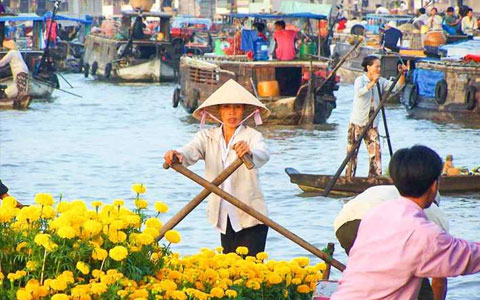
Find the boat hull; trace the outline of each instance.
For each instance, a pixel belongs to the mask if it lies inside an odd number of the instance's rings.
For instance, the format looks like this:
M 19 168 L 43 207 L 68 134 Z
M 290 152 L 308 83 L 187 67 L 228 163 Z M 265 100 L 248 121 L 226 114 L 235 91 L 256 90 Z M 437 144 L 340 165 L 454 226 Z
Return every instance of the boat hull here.
M 356 177 L 349 181 L 346 177 L 342 176 L 338 178 L 338 179 L 331 192 L 332 194 L 339 195 L 353 195 L 361 193 L 370 187 L 378 185 L 389 185 L 393 184 L 391 179 L 387 177 L 368 178 L 364 177 Z M 457 176 L 442 176 L 439 185 L 441 193 L 457 193 L 480 192 L 480 176 L 476 175 L 461 175 Z M 292 168 L 287 168 L 285 171 L 290 178 L 291 182 L 298 185 L 300 189 L 306 192 L 313 192 L 318 193 L 323 192 L 333 176 L 327 175 L 303 174 Z

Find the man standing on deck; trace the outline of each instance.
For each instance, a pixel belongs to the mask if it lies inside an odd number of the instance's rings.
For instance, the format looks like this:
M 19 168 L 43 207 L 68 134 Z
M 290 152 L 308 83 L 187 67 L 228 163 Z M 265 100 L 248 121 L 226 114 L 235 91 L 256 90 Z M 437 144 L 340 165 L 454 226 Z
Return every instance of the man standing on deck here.
M 275 43 L 275 55 L 277 60 L 285 61 L 294 60 L 295 58 L 295 41 L 297 34 L 294 30 L 285 30 L 286 24 L 284 21 L 276 21 L 275 24 L 275 31 L 273 36 Z
M 435 200 L 439 185 L 439 179 L 442 169 L 442 161 L 436 152 L 424 146 L 415 146 L 408 149 L 401 149 L 394 154 L 389 166 L 390 175 L 401 196 L 383 203 L 372 209 L 361 221 L 356 240 L 351 250 L 347 266 L 338 288 L 330 300 L 371 299 L 394 300 L 392 299 L 412 300 L 417 299 L 422 278 L 429 277 L 450 277 L 480 272 L 480 244 L 455 238 L 427 219 L 424 209 L 430 207 Z
M 336 236 L 342 247 L 348 255 L 355 241 L 361 221 L 370 210 L 386 201 L 398 198 L 400 194 L 394 185 L 380 185 L 368 188 L 364 192 L 347 202 L 337 216 L 334 222 L 334 231 Z M 447 284 L 447 278 L 432 278 L 432 286 L 427 278 L 423 278 L 418 298 L 418 300 L 442 300 L 446 298 Z M 445 214 L 438 206 L 440 201 L 438 194 L 433 203 L 429 208 L 425 209 L 425 214 L 430 221 L 435 223 L 448 233 L 449 227 L 448 220 Z

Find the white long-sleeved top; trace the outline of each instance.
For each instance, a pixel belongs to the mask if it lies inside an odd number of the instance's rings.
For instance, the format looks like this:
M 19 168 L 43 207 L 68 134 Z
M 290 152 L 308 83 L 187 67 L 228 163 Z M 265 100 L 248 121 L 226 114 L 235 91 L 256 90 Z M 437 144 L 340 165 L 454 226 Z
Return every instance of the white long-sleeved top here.
M 22 72 L 27 73 L 28 75 L 29 71 L 27 66 L 25 63 L 21 54 L 18 50 L 10 50 L 0 61 L 0 67 L 3 67 L 10 63 L 10 66 L 13 78 L 13 82 L 4 90 L 8 98 L 14 98 L 18 93 L 16 82 L 17 75 Z
M 366 74 L 364 74 L 358 77 L 357 77 L 354 83 L 354 96 L 353 107 L 351 115 L 350 122 L 356 125 L 364 126 L 368 123 L 369 117 L 369 113 L 373 105 L 373 109 L 377 109 L 379 105 L 380 101 L 376 85 L 372 89 L 368 89 L 368 85 L 370 81 Z M 382 96 L 388 89 L 393 82 L 384 78 L 380 78 L 379 80 Z M 373 127 L 377 127 L 379 120 L 378 114 L 373 123 Z M 399 91 L 403 86 L 397 83 L 393 91 Z
M 475 17 L 470 18 L 466 17 L 465 16 L 462 20 L 461 24 L 461 28 L 464 34 L 469 35 L 473 35 L 474 31 L 478 29 L 478 25 L 477 20 Z
M 237 142 L 242 141 L 246 142 L 250 147 L 256 169 L 249 170 L 243 165 L 236 170 L 230 177 L 231 186 L 229 188 L 229 193 L 266 216 L 267 210 L 263 195 L 259 183 L 258 168 L 262 167 L 269 159 L 270 153 L 261 133 L 252 128 L 242 125 L 231 140 L 229 144 L 233 145 Z M 223 161 L 222 152 L 222 144 L 223 136 L 221 127 L 202 130 L 196 134 L 193 140 L 178 150 L 183 156 L 183 166 L 189 166 L 194 164 L 199 160 L 205 160 L 205 179 L 211 181 L 221 173 L 226 166 Z M 219 225 L 222 199 L 214 194 L 210 194 L 207 209 L 207 216 L 210 222 L 216 227 Z M 241 210 L 235 207 L 236 216 L 239 224 L 242 229 L 248 228 L 262 223 Z M 236 152 L 230 147 L 227 151 L 225 162 L 233 162 L 236 158 Z

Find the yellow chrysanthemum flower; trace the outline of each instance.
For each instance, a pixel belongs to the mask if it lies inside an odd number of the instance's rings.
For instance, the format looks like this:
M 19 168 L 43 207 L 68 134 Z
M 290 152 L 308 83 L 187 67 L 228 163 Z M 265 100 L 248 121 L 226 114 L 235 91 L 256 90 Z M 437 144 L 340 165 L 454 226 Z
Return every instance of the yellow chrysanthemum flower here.
M 10 196 L 6 196 L 8 197 L 3 198 L 1 206 L 2 206 L 2 209 L 10 208 L 14 208 L 16 207 L 18 202 L 17 201 L 14 197 Z
M 171 243 L 175 244 L 180 243 L 181 239 L 181 236 L 178 231 L 172 230 L 170 230 L 165 233 L 165 238 Z
M 215 287 L 210 290 L 210 292 L 211 296 L 216 298 L 220 298 L 224 297 L 224 290 L 220 288 L 216 287 Z
M 237 247 L 236 252 L 237 254 L 242 255 L 247 255 L 249 251 L 247 247 L 239 246 L 241 247 Z
M 297 287 L 297 292 L 304 294 L 309 293 L 310 293 L 311 290 L 310 289 L 307 285 L 303 284 Z
M 24 290 L 21 289 L 16 292 L 16 299 L 19 300 L 33 300 L 31 293 L 25 290 Z
M 44 193 L 39 193 L 35 195 L 34 201 L 38 204 L 46 206 L 49 206 L 53 205 L 54 201 L 54 199 L 50 194 Z
M 79 270 L 82 274 L 86 275 L 90 273 L 90 269 L 88 265 L 83 262 L 79 261 L 76 265 L 76 269 Z
M 157 201 L 154 205 L 155 210 L 159 213 L 164 213 L 168 212 L 169 208 L 166 204 L 160 201 Z
M 92 258 L 96 260 L 103 260 L 108 256 L 108 252 L 102 248 L 96 247 L 92 252 Z
M 237 292 L 235 290 L 229 289 L 225 291 L 225 295 L 229 298 L 236 298 L 237 296 Z
M 92 207 L 97 208 L 103 205 L 104 204 L 100 201 L 92 201 L 91 203 Z
M 159 219 L 155 218 L 150 218 L 145 221 L 145 226 L 148 228 L 153 228 L 159 230 L 160 230 L 162 226 L 162 222 Z
M 61 238 L 68 239 L 72 239 L 74 236 L 75 238 L 76 233 L 74 228 L 70 226 L 63 226 L 59 228 L 57 233 Z
M 113 206 L 118 207 L 123 206 L 124 204 L 124 200 L 122 199 L 115 199 L 113 203 Z
M 138 199 L 136 200 L 135 201 L 135 206 L 139 209 L 146 209 L 148 206 L 148 202 L 146 200 L 142 199 Z
M 128 250 L 125 247 L 121 246 L 117 246 L 109 250 L 109 256 L 113 259 L 117 261 L 120 261 L 126 258 L 128 254 Z
M 140 183 L 137 183 L 132 185 L 132 189 L 135 193 L 140 194 L 144 194 L 146 191 L 146 186 Z
M 67 294 L 63 294 L 64 293 L 60 294 L 57 294 L 52 296 L 51 300 L 70 300 L 70 298 Z

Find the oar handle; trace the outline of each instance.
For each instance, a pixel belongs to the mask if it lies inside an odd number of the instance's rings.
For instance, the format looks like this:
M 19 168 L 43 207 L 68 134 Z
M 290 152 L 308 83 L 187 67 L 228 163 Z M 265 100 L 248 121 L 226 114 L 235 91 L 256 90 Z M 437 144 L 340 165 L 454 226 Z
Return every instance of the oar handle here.
M 246 154 L 239 158 L 243 161 L 243 162 L 247 168 L 247 169 L 251 170 L 251 169 L 255 168 L 255 163 L 254 165 L 253 159 L 251 154 Z M 179 161 L 177 156 L 175 154 L 172 160 L 172 164 L 178 163 Z M 166 162 L 163 163 L 163 168 L 165 169 L 169 169 L 170 167 L 170 165 Z

